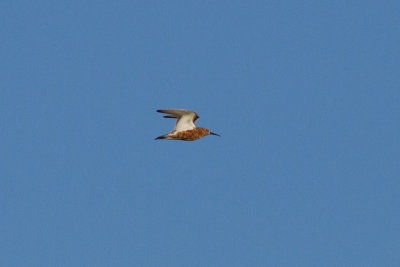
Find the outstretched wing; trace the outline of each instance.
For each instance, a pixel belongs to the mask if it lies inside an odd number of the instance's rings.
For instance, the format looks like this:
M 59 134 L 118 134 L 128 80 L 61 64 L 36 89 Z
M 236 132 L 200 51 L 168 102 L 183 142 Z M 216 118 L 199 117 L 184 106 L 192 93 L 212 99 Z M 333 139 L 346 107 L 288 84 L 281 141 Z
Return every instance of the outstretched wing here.
M 181 109 L 165 109 L 161 110 L 157 110 L 157 112 L 164 113 L 169 115 L 163 117 L 170 118 L 177 118 L 177 121 L 173 130 L 175 131 L 179 131 L 190 130 L 194 129 L 195 127 L 194 121 L 198 119 L 198 115 L 194 112 L 189 110 Z

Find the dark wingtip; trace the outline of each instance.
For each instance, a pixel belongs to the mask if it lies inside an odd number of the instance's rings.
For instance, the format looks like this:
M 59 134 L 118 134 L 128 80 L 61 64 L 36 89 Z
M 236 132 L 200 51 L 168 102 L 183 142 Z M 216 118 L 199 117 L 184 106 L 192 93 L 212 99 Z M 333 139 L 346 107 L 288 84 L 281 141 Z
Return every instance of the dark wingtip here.
M 153 140 L 164 139 L 166 138 L 164 136 L 160 136 L 156 138 Z

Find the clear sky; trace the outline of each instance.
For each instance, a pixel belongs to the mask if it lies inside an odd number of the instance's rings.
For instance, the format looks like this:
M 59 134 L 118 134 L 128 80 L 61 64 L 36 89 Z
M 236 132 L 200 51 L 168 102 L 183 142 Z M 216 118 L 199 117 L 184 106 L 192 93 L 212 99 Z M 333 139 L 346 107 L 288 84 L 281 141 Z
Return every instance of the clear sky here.
M 399 1 L 70 1 L 6 1 L 0 3 L 0 215 L 0 266 L 359 266 L 400 266 L 400 15 Z M 155 112 L 162 108 L 184 108 L 196 111 L 201 116 L 196 125 L 209 128 L 223 137 L 209 136 L 194 142 L 153 140 L 172 129 L 174 122 Z

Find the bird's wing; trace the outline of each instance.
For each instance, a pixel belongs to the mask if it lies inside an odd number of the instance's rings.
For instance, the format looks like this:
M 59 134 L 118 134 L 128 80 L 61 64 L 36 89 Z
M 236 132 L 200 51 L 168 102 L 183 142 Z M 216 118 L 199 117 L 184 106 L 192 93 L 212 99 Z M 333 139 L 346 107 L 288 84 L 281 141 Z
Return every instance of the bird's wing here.
M 181 109 L 164 109 L 162 110 L 157 110 L 157 112 L 169 114 L 168 116 L 164 116 L 164 117 L 169 118 L 177 118 L 177 121 L 175 126 L 173 130 L 175 131 L 179 131 L 190 130 L 194 129 L 195 127 L 194 121 L 198 118 L 198 115 L 194 112 L 189 110 Z

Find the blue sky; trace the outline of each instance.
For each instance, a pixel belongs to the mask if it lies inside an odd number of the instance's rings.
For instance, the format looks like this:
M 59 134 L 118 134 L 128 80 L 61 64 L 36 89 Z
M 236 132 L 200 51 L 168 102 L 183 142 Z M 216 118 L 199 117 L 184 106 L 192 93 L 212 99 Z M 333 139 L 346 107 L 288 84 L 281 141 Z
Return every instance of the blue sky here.
M 0 83 L 0 196 L 1 266 L 400 266 L 400 212 L 400 143 L 399 138 L 400 104 L 400 4 L 396 1 L 53 1 L 3 1 L 0 5 L 1 60 Z M 153 140 L 172 129 L 174 121 L 165 119 L 154 111 L 161 108 L 188 108 L 200 114 L 197 124 L 211 129 L 223 137 L 208 136 L 195 142 Z

